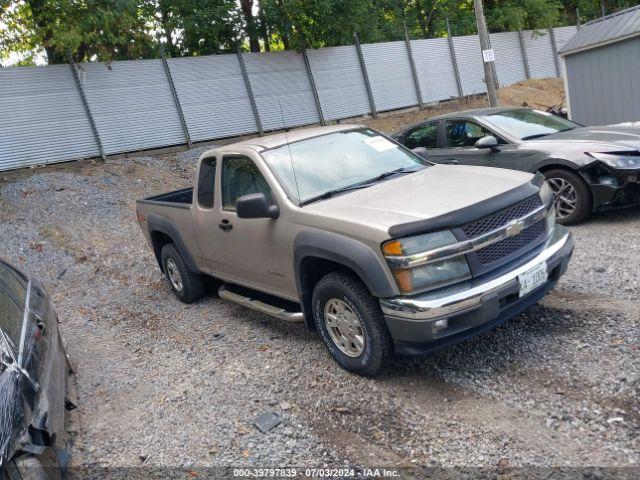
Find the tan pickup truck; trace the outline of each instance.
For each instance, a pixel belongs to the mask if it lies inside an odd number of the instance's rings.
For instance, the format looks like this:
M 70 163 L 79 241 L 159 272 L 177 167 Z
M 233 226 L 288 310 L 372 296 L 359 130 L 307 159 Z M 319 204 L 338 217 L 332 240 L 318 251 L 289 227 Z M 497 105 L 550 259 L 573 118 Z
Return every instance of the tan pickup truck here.
M 342 125 L 306 129 L 254 139 L 206 151 L 200 158 L 194 187 L 137 201 L 138 221 L 177 298 L 190 303 L 204 295 L 207 276 L 221 280 L 220 297 L 288 321 L 304 321 L 308 328 L 318 332 L 335 360 L 346 369 L 362 375 L 376 375 L 391 354 L 422 354 L 467 339 L 508 320 L 546 294 L 566 270 L 574 245 L 569 232 L 554 222 L 553 194 L 540 175 L 493 168 L 432 164 L 379 132 L 363 126 Z

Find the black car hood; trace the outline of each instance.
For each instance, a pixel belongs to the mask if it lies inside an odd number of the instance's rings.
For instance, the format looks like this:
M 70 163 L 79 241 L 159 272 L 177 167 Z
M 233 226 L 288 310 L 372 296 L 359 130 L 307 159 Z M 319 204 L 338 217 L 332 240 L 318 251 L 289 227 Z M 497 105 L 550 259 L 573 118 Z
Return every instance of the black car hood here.
M 602 151 L 607 151 L 612 148 L 620 150 L 633 149 L 640 149 L 640 127 L 636 126 L 594 126 L 590 127 L 582 127 L 567 131 L 549 135 L 536 140 L 542 144 L 546 142 L 578 143 L 590 146 L 595 146 Z

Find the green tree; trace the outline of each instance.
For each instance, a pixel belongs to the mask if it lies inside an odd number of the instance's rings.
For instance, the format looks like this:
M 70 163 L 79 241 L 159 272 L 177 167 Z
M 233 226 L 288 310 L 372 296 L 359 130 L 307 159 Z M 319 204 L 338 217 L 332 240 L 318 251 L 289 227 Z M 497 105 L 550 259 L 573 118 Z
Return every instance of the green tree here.
M 156 10 L 155 16 L 159 23 L 157 31 L 162 36 L 167 54 L 171 56 L 187 56 L 215 54 L 234 51 L 239 43 L 242 36 L 242 20 L 236 4 L 234 0 L 159 0 L 155 6 Z
M 65 62 L 69 49 L 77 61 L 88 60 L 103 60 L 145 58 L 153 54 L 154 42 L 148 31 L 149 9 L 133 0 L 25 0 L 20 2 L 11 2 L 1 13 L 0 21 L 6 25 L 0 33 L 0 41 L 4 46 L 2 51 L 30 52 L 44 50 L 48 64 Z

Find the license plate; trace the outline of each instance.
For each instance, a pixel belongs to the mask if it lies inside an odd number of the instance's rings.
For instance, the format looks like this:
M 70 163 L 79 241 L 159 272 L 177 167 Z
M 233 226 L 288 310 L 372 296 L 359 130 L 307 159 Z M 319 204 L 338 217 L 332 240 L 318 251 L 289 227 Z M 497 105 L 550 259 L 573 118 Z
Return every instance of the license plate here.
M 523 297 L 537 288 L 544 284 L 547 280 L 548 275 L 546 262 L 543 262 L 524 272 L 517 277 L 520 285 L 519 297 Z

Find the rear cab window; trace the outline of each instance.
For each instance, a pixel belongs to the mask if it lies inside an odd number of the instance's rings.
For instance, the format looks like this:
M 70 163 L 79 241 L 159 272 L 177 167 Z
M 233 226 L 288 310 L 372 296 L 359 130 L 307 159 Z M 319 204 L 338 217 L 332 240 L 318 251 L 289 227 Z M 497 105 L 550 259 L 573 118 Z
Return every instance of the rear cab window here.
M 202 160 L 199 173 L 198 184 L 198 204 L 200 207 L 209 209 L 214 206 L 215 181 L 217 161 L 215 157 L 210 157 Z
M 241 156 L 224 156 L 222 163 L 222 208 L 225 210 L 236 211 L 236 200 L 243 196 L 255 193 L 263 193 L 269 201 L 271 198 L 271 190 L 266 180 L 254 162 L 247 157 Z

